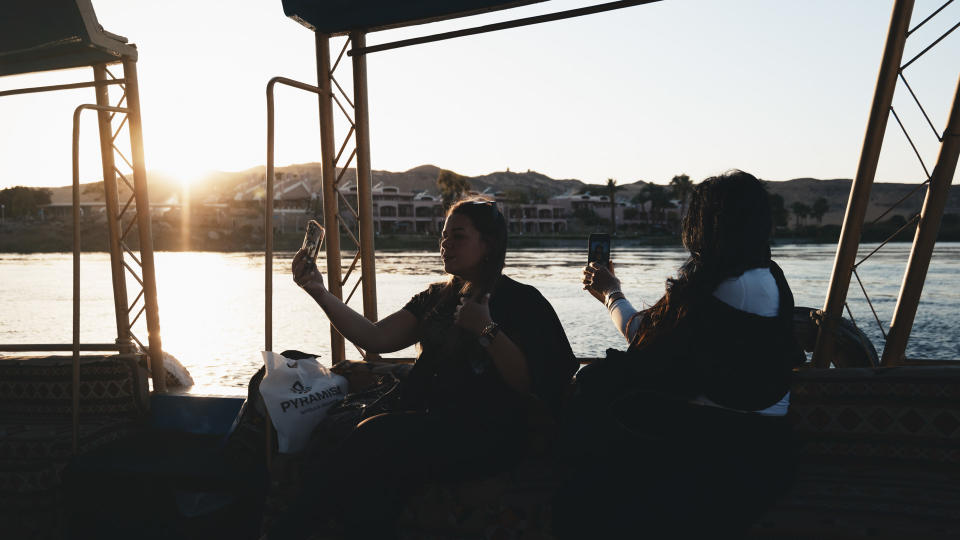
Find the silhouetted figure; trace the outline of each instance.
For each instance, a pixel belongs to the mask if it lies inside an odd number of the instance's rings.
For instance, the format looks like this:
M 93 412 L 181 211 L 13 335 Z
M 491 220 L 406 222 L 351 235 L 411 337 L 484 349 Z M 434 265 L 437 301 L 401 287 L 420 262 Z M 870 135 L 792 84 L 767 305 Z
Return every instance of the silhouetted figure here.
M 592 262 L 584 271 L 584 288 L 606 305 L 617 328 L 630 343 L 627 352 L 608 350 L 606 358 L 580 371 L 564 437 L 563 451 L 571 471 L 554 503 L 555 533 L 561 538 L 688 538 L 727 538 L 743 532 L 790 483 L 793 473 L 793 452 L 786 418 L 792 369 L 805 359 L 792 334 L 793 296 L 780 268 L 770 258 L 769 238 L 772 227 L 766 190 L 758 179 L 740 170 L 704 180 L 696 187 L 683 226 L 682 241 L 691 254 L 676 276 L 667 280 L 665 295 L 649 308 L 638 312 L 623 295 L 612 262 L 607 268 Z
M 322 276 L 301 251 L 293 258 L 294 281 L 315 299 L 340 333 L 358 347 L 371 353 L 391 352 L 419 343 L 419 357 L 402 385 L 400 405 L 396 411 L 375 416 L 360 423 L 337 450 L 334 457 L 319 468 L 328 475 L 317 480 L 330 495 L 305 500 L 304 512 L 323 512 L 323 505 L 330 505 L 344 523 L 350 538 L 389 538 L 395 536 L 396 521 L 409 491 L 432 481 L 457 481 L 479 478 L 511 468 L 525 455 L 531 399 L 538 400 L 555 413 L 578 365 L 555 312 L 538 290 L 503 275 L 507 240 L 507 223 L 493 201 L 467 198 L 450 206 L 439 247 L 444 271 L 452 276 L 447 282 L 435 284 L 413 297 L 402 309 L 374 324 L 326 291 Z M 282 523 L 271 537 L 287 538 L 298 533 L 297 512 L 291 512 L 295 518 Z

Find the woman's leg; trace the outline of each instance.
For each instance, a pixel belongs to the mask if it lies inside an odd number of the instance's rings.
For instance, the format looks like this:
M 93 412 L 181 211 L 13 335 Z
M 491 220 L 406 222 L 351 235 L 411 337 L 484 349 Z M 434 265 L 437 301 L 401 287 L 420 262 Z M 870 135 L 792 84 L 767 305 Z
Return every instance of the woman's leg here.
M 335 483 L 328 487 L 339 492 L 337 505 L 351 538 L 395 538 L 397 521 L 407 496 L 417 488 L 432 481 L 455 481 L 485 476 L 508 465 L 520 444 L 507 429 L 490 429 L 462 416 L 416 412 L 393 412 L 375 416 L 361 423 L 340 447 L 329 466 L 336 471 Z

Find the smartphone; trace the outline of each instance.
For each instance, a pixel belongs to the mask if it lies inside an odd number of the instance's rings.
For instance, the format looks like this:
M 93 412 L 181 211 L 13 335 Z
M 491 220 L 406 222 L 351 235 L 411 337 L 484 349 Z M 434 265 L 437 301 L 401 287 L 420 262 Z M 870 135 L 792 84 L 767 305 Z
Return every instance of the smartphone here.
M 607 265 L 610 259 L 610 254 L 611 242 L 610 235 L 605 233 L 593 233 L 589 235 L 588 244 L 588 263 L 593 262 L 597 262 L 603 266 Z
M 324 227 L 314 220 L 310 220 L 307 224 L 302 249 L 306 250 L 309 256 L 311 262 L 315 263 L 321 245 L 324 238 L 325 232 Z

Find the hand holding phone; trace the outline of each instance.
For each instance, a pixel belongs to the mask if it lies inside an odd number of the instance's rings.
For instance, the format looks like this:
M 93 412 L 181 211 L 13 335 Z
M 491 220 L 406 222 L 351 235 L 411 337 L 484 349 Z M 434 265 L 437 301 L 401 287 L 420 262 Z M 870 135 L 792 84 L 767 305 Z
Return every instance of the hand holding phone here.
M 610 259 L 611 240 L 609 234 L 603 233 L 591 233 L 588 239 L 588 263 L 595 262 L 605 267 L 607 266 Z
M 308 255 L 310 263 L 315 264 L 319 249 L 325 235 L 324 227 L 315 220 L 311 220 L 307 223 L 305 235 L 303 242 L 302 249 L 306 251 Z

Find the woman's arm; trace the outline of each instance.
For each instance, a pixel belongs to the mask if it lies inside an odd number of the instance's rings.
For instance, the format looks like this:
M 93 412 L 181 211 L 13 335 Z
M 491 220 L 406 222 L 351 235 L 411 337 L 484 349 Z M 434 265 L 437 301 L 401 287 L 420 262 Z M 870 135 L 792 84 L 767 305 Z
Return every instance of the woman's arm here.
M 610 313 L 611 319 L 617 329 L 626 339 L 628 343 L 632 341 L 639 327 L 641 317 L 634 316 L 639 312 L 632 306 L 629 300 L 624 297 L 620 297 L 608 303 L 608 309 Z
M 503 331 L 496 331 L 486 346 L 488 353 L 492 359 L 495 366 L 506 383 L 516 391 L 525 394 L 529 393 L 531 389 L 529 370 L 525 356 L 518 346 Z M 478 300 L 463 298 L 455 314 L 455 323 L 478 336 L 493 322 L 490 314 L 488 305 L 490 294 L 488 293 Z
M 306 251 L 300 250 L 293 259 L 293 271 L 294 281 L 310 295 L 324 311 L 335 328 L 349 341 L 365 351 L 376 353 L 393 352 L 414 344 L 417 340 L 416 332 L 418 320 L 411 312 L 402 309 L 375 323 L 372 322 L 345 304 L 325 288 L 322 275 L 314 264 L 308 261 Z
M 633 316 L 638 312 L 622 293 L 620 280 L 615 276 L 613 262 L 609 261 L 609 266 L 604 267 L 595 262 L 588 264 L 583 273 L 583 279 L 584 289 L 600 301 L 607 307 L 614 325 L 627 341 L 631 342 L 639 326 L 640 318 Z

